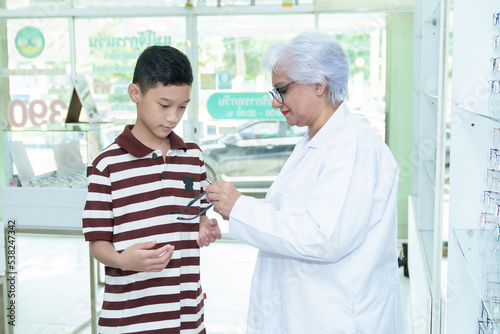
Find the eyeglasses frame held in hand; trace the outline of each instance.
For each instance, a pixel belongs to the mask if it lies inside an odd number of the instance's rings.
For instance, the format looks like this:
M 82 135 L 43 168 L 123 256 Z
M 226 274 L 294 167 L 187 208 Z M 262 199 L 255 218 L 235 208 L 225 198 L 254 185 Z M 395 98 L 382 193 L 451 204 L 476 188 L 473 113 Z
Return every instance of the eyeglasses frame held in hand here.
M 168 212 L 168 214 L 179 214 L 183 212 L 189 208 L 196 202 L 206 195 L 205 191 L 199 195 L 188 203 L 182 210 L 174 212 Z M 188 218 L 186 217 L 177 217 L 177 220 L 193 220 L 197 218 L 203 214 L 210 209 L 213 205 L 211 204 L 205 208 L 198 213 L 198 214 L 193 217 Z M 211 182 L 207 179 L 204 180 L 211 184 Z

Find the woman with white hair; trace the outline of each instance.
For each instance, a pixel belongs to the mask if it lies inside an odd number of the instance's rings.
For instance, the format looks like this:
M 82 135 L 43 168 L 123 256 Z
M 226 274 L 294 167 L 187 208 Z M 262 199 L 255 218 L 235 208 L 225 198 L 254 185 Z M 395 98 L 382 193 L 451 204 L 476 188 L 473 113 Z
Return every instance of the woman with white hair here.
M 208 199 L 222 216 L 229 220 L 229 235 L 260 249 L 252 281 L 247 329 L 247 333 L 321 334 L 326 333 L 404 333 L 399 284 L 397 244 L 397 193 L 399 169 L 388 147 L 365 121 L 350 112 L 347 106 L 349 66 L 346 53 L 340 44 L 325 32 L 315 30 L 303 33 L 290 40 L 280 42 L 273 46 L 263 59 L 263 67 L 271 70 L 273 87 L 270 93 L 273 108 L 279 108 L 290 126 L 306 126 L 309 130 L 296 147 L 268 192 L 265 201 L 242 195 L 228 182 L 215 182 L 205 188 Z

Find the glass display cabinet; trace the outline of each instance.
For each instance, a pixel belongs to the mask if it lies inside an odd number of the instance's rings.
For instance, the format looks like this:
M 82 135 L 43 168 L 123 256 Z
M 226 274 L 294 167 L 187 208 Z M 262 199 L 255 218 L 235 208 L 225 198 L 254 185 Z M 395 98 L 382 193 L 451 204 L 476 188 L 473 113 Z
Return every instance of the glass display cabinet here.
M 7 186 L 2 191 L 3 216 L 7 219 L 16 219 L 18 229 L 30 229 L 81 230 L 81 216 L 86 196 L 86 166 L 102 149 L 112 143 L 115 138 L 123 130 L 123 126 L 115 123 L 76 123 L 44 128 L 27 128 L 16 130 L 4 130 L 5 174 Z

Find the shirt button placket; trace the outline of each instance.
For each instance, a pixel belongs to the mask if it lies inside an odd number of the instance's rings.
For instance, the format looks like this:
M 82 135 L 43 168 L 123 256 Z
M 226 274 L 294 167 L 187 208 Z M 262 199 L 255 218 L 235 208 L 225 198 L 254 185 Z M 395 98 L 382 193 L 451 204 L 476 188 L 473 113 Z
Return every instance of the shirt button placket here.
M 166 171 L 170 153 L 172 152 L 169 150 L 166 155 L 166 161 L 161 165 L 162 169 L 161 174 L 161 186 L 162 184 L 161 190 L 162 196 L 166 196 L 168 195 L 167 191 L 168 181 L 168 175 L 167 171 Z

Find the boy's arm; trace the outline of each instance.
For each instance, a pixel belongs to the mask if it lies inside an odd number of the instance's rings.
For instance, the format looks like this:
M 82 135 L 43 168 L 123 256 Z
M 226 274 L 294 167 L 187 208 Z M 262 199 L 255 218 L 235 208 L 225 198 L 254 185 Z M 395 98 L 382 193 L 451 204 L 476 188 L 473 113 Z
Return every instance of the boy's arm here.
M 149 272 L 158 272 L 164 269 L 168 264 L 173 254 L 174 246 L 170 245 L 166 245 L 157 249 L 151 249 L 156 245 L 156 241 L 138 243 L 127 248 L 122 252 L 120 253 L 116 251 L 111 242 L 104 240 L 95 240 L 91 242 L 91 253 L 95 259 L 107 266 L 125 270 Z
M 208 246 L 212 243 L 216 241 L 217 239 L 221 239 L 221 232 L 216 219 L 210 219 L 205 215 L 200 216 L 199 236 L 197 242 L 198 246 L 201 247 Z

